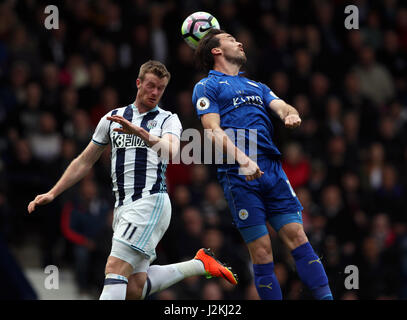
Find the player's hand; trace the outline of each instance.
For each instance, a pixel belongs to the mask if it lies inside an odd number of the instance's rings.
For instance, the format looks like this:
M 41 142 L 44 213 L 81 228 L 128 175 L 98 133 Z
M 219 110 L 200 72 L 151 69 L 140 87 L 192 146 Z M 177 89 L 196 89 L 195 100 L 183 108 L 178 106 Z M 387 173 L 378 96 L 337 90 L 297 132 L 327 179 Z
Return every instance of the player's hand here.
M 44 193 L 46 194 L 43 194 L 36 196 L 34 200 L 30 202 L 27 209 L 28 209 L 28 213 L 32 213 L 35 209 L 37 205 L 44 205 L 49 203 L 53 201 L 54 200 L 54 196 L 53 195 L 49 193 Z
M 244 164 L 240 165 L 240 169 L 243 175 L 245 175 L 247 181 L 251 181 L 255 179 L 260 178 L 264 173 L 265 172 L 261 171 L 256 162 L 255 162 L 249 158 L 246 158 L 249 160 Z
M 301 122 L 301 118 L 296 114 L 290 114 L 286 116 L 284 120 L 285 126 L 288 128 L 296 128 L 296 127 L 300 126 Z
M 113 121 L 121 125 L 121 127 L 115 128 L 112 130 L 114 131 L 126 134 L 133 134 L 138 135 L 140 131 L 141 128 L 135 125 L 123 117 L 118 115 L 112 115 L 114 116 L 109 116 L 108 115 L 107 120 Z

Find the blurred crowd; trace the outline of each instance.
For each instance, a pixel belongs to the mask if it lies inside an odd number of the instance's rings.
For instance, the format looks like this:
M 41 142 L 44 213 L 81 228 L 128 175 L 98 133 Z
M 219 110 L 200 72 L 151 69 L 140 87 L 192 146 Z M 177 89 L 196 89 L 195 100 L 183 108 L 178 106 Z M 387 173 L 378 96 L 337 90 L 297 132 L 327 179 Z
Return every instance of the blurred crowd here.
M 193 85 L 205 75 L 196 70 L 193 52 L 181 38 L 180 29 L 183 20 L 194 11 L 207 11 L 216 16 L 222 28 L 242 42 L 248 58 L 244 71 L 247 77 L 265 83 L 280 97 L 297 108 L 302 118 L 301 128 L 290 131 L 275 118 L 275 141 L 283 154 L 283 166 L 303 207 L 304 228 L 312 245 L 324 264 L 335 299 L 407 299 L 407 289 L 407 6 L 398 0 L 311 1 L 187 0 L 150 1 L 144 0 L 68 0 L 52 2 L 59 8 L 59 29 L 49 30 L 44 27 L 46 1 L 24 0 L 7 0 L 0 3 L 0 232 L 10 246 L 21 248 L 36 239 L 41 250 L 41 265 L 70 266 L 76 273 L 76 280 L 81 292 L 99 295 L 103 280 L 104 265 L 110 249 L 113 201 L 110 178 L 110 150 L 106 151 L 86 178 L 51 204 L 40 208 L 29 217 L 26 207 L 36 194 L 46 192 L 52 187 L 68 165 L 87 145 L 100 118 L 110 110 L 133 102 L 136 94 L 135 83 L 140 65 L 151 58 L 166 64 L 172 76 L 161 103 L 164 109 L 177 113 L 184 127 L 202 129 L 191 100 Z M 200 247 L 210 247 L 220 259 L 229 263 L 239 275 L 240 283 L 233 289 L 223 280 L 198 277 L 190 278 L 151 298 L 156 299 L 258 299 L 252 280 L 252 271 L 247 249 L 234 227 L 213 165 L 168 165 L 167 176 L 173 211 L 170 227 L 157 249 L 158 258 L 154 263 L 165 264 L 190 259 Z M 310 299 L 310 294 L 299 280 L 290 254 L 270 228 L 277 275 L 285 299 Z M 346 30 L 344 8 L 348 3 L 358 6 L 359 29 Z M 344 284 L 348 265 L 358 266 L 359 289 L 348 290 Z

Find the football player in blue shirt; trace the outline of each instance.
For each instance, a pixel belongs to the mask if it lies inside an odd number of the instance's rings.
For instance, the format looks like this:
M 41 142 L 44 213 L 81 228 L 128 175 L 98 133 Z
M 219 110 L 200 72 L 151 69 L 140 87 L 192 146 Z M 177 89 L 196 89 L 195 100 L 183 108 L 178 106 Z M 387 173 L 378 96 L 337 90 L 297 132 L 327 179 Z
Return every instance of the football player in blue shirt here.
M 223 188 L 233 219 L 247 246 L 253 263 L 254 279 L 257 290 L 261 299 L 282 299 L 281 289 L 275 275 L 271 242 L 266 223 L 268 221 L 291 252 L 294 259 L 299 277 L 312 292 L 315 298 L 329 300 L 333 299 L 324 267 L 309 242 L 303 228 L 301 215 L 302 207 L 293 190 L 281 165 L 281 154 L 273 141 L 273 126 L 268 112 L 274 112 L 284 123 L 287 128 L 295 128 L 301 124 L 301 119 L 296 109 L 279 98 L 264 84 L 246 78 L 238 71 L 247 60 L 241 43 L 237 42 L 233 36 L 221 30 L 212 29 L 199 43 L 195 53 L 198 62 L 209 75 L 194 86 L 193 101 L 205 131 L 210 131 L 212 140 L 216 145 L 221 146 L 222 151 L 235 160 L 234 164 L 227 163 L 218 166 L 218 179 Z M 236 138 L 243 129 L 245 133 L 244 149 L 229 136 L 231 131 Z M 247 146 L 256 142 L 256 151 L 252 151 Z

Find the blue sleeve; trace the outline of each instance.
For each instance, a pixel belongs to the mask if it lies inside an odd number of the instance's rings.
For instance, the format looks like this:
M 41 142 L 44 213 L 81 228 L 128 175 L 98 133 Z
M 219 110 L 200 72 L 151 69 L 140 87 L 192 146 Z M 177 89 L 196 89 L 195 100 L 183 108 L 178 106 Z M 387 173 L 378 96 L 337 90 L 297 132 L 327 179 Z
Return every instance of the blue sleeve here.
M 211 113 L 219 113 L 219 106 L 217 100 L 217 92 L 216 88 L 212 82 L 207 80 L 203 81 L 202 80 L 196 84 L 193 91 L 192 102 L 196 110 L 199 117 L 204 114 Z
M 280 99 L 268 86 L 262 83 L 261 82 L 261 86 L 263 91 L 263 100 L 265 104 L 266 107 L 268 107 L 270 102 L 275 99 Z

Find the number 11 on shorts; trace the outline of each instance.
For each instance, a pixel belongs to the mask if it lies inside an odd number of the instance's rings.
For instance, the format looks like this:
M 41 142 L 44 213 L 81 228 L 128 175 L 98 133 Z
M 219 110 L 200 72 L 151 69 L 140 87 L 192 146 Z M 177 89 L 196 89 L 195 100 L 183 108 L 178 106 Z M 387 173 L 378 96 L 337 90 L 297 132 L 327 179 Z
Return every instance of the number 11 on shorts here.
M 128 223 L 128 225 L 124 232 L 123 231 L 122 237 L 124 238 L 128 231 L 131 227 L 132 224 L 130 223 Z M 132 239 L 131 238 L 134 234 L 137 228 L 137 226 L 134 226 L 130 234 L 127 239 L 128 240 Z

